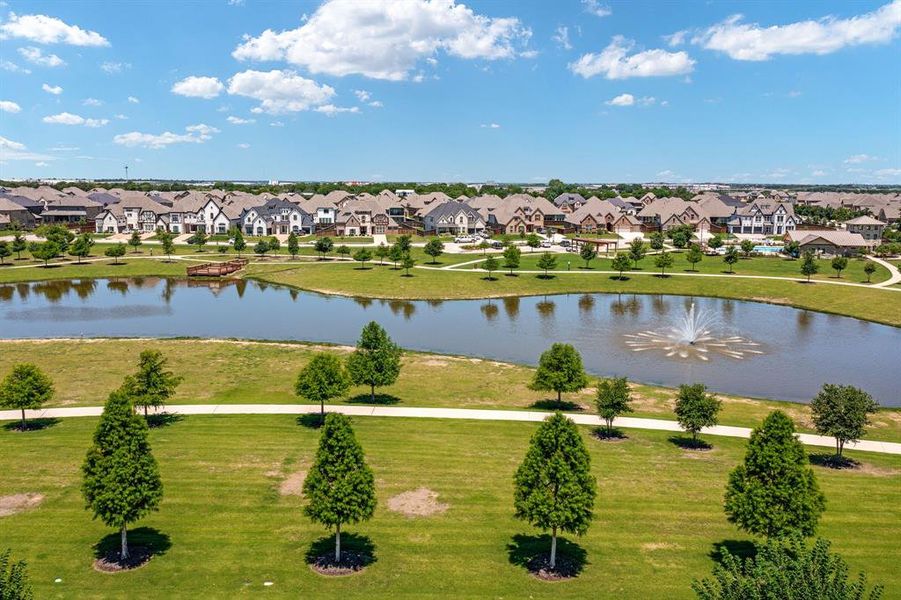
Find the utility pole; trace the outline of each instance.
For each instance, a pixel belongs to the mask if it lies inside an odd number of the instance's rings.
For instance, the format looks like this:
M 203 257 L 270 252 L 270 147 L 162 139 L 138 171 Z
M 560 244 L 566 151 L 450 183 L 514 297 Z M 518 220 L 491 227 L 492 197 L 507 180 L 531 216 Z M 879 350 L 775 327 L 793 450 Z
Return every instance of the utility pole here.
M 124 165 L 125 173 L 125 177 L 126 183 L 128 180 L 128 165 Z

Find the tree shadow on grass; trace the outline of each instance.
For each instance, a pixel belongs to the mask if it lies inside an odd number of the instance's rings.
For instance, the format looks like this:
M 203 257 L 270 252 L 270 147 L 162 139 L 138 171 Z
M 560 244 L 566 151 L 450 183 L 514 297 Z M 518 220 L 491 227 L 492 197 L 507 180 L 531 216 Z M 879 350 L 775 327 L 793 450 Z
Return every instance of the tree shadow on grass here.
M 713 560 L 718 564 L 722 565 L 725 551 L 732 555 L 743 559 L 756 557 L 757 551 L 755 544 L 749 540 L 723 540 L 712 544 L 712 549 L 708 555 Z
M 550 274 L 544 275 L 546 274 L 540 274 L 536 276 L 536 278 L 544 280 L 548 280 L 555 279 L 557 275 Z
M 519 277 L 519 275 L 518 273 L 514 273 L 506 272 L 508 273 L 504 273 L 504 276 L 509 277 Z
M 709 443 L 701 439 L 696 440 L 689 436 L 676 435 L 668 438 L 668 441 L 680 448 L 687 450 L 708 450 L 712 449 L 712 445 Z
M 57 418 L 32 418 L 26 420 L 26 427 L 25 431 L 38 431 L 52 427 L 56 425 L 61 421 Z M 20 419 L 8 423 L 3 426 L 3 429 L 7 431 L 22 431 Z
M 550 534 L 535 535 L 515 534 L 507 545 L 508 559 L 511 564 L 524 568 L 535 574 L 536 567 L 549 557 L 551 546 L 551 538 Z M 558 535 L 557 540 L 557 568 L 560 575 L 566 577 L 574 577 L 580 574 L 587 564 L 587 552 L 579 545 Z
M 375 394 L 374 399 L 367 392 L 350 398 L 346 402 L 353 404 L 382 405 L 391 405 L 398 404 L 401 400 L 400 398 L 389 394 Z
M 299 425 L 311 429 L 318 429 L 322 427 L 324 419 L 322 415 L 318 413 L 311 413 L 303 414 L 297 417 L 296 422 Z
M 622 430 L 615 427 L 609 430 L 608 430 L 606 426 L 599 426 L 594 429 L 592 433 L 598 439 L 604 441 L 616 441 L 628 439 L 628 437 Z
M 123 565 L 119 560 L 120 544 L 120 535 L 119 531 L 107 535 L 94 545 L 93 552 L 96 560 L 119 566 L 121 570 L 141 566 L 154 557 L 164 555 L 171 547 L 171 541 L 168 535 L 150 527 L 140 527 L 133 529 L 128 529 L 127 536 L 130 558 L 129 562 Z
M 576 403 L 568 401 L 561 401 L 559 402 L 555 399 L 543 399 L 537 401 L 530 405 L 530 408 L 536 408 L 534 409 L 557 411 L 555 410 L 566 411 L 582 411 L 583 407 Z
M 163 413 L 147 415 L 147 423 L 150 428 L 157 428 L 168 427 L 184 420 L 184 415 L 179 414 L 167 413 Z
M 356 556 L 358 564 L 362 567 L 369 566 L 377 561 L 375 553 L 376 547 L 369 536 L 354 533 L 342 532 L 341 537 L 341 548 L 342 556 L 346 553 L 352 553 Z M 317 563 L 321 557 L 333 557 L 335 549 L 335 536 L 331 534 L 314 541 L 305 554 L 305 560 L 307 564 Z
M 622 281 L 629 281 L 630 277 L 626 276 L 613 275 L 609 276 L 610 281 L 611 280 Z
M 838 470 L 847 469 L 854 469 L 860 466 L 861 463 L 853 459 L 843 456 L 839 456 L 833 453 L 810 453 L 809 460 L 812 465 Z
M 46 265 L 39 265 L 39 268 L 48 269 L 56 269 L 61 267 L 63 265 L 57 264 L 50 264 Z

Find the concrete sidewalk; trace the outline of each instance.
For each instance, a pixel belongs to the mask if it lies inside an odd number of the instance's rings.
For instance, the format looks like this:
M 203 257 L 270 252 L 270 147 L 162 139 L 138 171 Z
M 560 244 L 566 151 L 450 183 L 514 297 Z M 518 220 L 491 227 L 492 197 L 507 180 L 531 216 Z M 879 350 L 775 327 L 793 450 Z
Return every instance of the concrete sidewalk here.
M 540 422 L 551 413 L 531 411 L 369 406 L 327 406 L 327 412 L 338 412 L 352 416 L 404 418 L 425 418 L 494 421 Z M 206 405 L 173 405 L 166 408 L 169 413 L 187 415 L 295 415 L 319 413 L 318 405 L 280 404 L 210 404 Z M 103 407 L 74 407 L 70 408 L 51 408 L 25 412 L 28 419 L 41 418 L 97 417 L 102 413 Z M 615 420 L 614 424 L 618 427 L 661 431 L 682 432 L 676 421 L 658 419 L 623 417 Z M 856 444 L 847 444 L 844 448 L 851 450 L 901 455 L 901 443 L 862 440 Z M 750 427 L 716 426 L 702 430 L 701 434 L 727 437 L 748 438 L 751 432 Z M 799 434 L 799 438 L 805 445 L 833 448 L 835 444 L 834 438 L 809 434 Z M 567 414 L 576 424 L 598 426 L 604 422 L 597 416 L 585 414 Z M 0 420 L 19 420 L 21 411 L 6 410 L 0 412 Z

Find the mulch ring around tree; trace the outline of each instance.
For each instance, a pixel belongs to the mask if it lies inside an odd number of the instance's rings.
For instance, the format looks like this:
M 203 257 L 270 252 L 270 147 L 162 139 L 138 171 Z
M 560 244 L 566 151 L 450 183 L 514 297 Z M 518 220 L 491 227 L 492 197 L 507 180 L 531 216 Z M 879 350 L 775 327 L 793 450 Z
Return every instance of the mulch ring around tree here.
M 137 545 L 129 545 L 129 557 L 124 561 L 120 560 L 120 553 L 118 549 L 112 549 L 102 556 L 96 559 L 93 563 L 93 568 L 99 572 L 108 573 L 114 573 L 132 570 L 142 567 L 148 563 L 154 554 L 151 548 Z
M 538 579 L 545 581 L 562 581 L 574 578 L 578 575 L 581 570 L 580 564 L 564 555 L 558 554 L 556 558 L 556 566 L 551 570 L 550 565 L 549 554 L 545 553 L 534 557 L 526 565 L 530 574 Z
M 340 564 L 335 562 L 333 553 L 316 557 L 310 564 L 310 568 L 315 572 L 324 576 L 345 576 L 362 572 L 372 561 L 371 557 L 364 554 L 351 551 L 342 551 Z

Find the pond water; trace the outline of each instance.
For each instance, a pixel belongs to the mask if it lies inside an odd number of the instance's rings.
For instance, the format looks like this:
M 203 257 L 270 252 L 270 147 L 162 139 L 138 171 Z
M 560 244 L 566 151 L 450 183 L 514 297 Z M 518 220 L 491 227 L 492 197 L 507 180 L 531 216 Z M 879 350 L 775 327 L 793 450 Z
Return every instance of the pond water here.
M 130 280 L 82 280 L 0 285 L 0 338 L 104 336 L 181 336 L 303 340 L 354 344 L 363 325 L 373 319 L 383 325 L 396 342 L 407 349 L 468 355 L 535 365 L 541 352 L 557 340 L 574 344 L 582 354 L 586 369 L 594 375 L 626 376 L 635 381 L 671 386 L 699 381 L 722 393 L 808 402 L 825 382 L 851 384 L 867 390 L 884 406 L 901 406 L 901 385 L 897 376 L 901 355 L 901 328 L 775 305 L 718 299 L 657 295 L 578 294 L 484 300 L 436 301 L 379 300 L 322 295 L 246 281 L 200 282 L 147 278 Z M 714 337 L 754 342 L 753 351 L 738 354 L 712 352 L 699 361 L 693 352 L 685 358 L 652 348 L 638 351 L 629 338 L 640 332 L 666 331 L 684 318 L 693 301 Z M 482 376 L 474 366 L 472 377 Z

